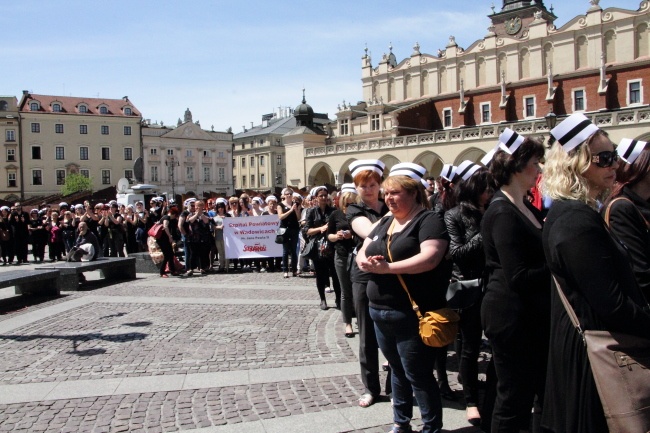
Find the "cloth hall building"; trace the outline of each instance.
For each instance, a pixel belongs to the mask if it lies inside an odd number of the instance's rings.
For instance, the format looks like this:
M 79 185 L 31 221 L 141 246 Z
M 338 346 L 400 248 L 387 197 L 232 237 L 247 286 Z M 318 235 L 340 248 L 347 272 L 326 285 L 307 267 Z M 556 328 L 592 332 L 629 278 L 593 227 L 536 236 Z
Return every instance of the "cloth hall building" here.
M 389 167 L 399 162 L 414 162 L 425 166 L 431 176 L 437 176 L 444 163 L 457 164 L 466 159 L 477 161 L 495 146 L 499 135 L 507 126 L 524 135 L 540 135 L 547 139 L 551 117 L 561 122 L 564 117 L 576 111 L 584 112 L 593 122 L 608 131 L 614 143 L 626 138 L 650 139 L 650 1 L 641 1 L 637 11 L 615 8 L 601 9 L 598 0 L 585 1 L 585 14 L 575 17 L 559 28 L 554 25 L 555 15 L 539 0 L 504 0 L 502 9 L 489 16 L 490 24 L 486 35 L 466 48 L 460 47 L 452 35 L 443 49 L 434 54 L 423 53 L 417 41 L 410 56 L 398 62 L 392 49 L 374 64 L 367 50 L 361 61 L 362 102 L 340 105 L 335 119 L 319 139 L 306 142 L 286 143 L 287 179 L 292 185 L 340 184 L 351 181 L 348 166 L 354 159 L 379 158 Z

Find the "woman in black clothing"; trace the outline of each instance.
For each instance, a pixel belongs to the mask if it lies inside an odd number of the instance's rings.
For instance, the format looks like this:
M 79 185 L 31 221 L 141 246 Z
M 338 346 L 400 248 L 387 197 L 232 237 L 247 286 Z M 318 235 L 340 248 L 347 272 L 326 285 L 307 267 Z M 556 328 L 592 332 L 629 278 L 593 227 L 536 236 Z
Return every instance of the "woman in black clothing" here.
M 575 312 L 583 330 L 602 330 L 613 331 L 650 339 L 650 315 L 632 269 L 625 248 L 612 233 L 607 230 L 597 210 L 599 201 L 613 185 L 618 165 L 616 150 L 609 138 L 582 114 L 573 114 L 550 132 L 557 141 L 549 152 L 543 178 L 543 192 L 553 200 L 543 231 L 543 242 L 550 269 Z M 596 387 L 583 340 L 572 324 L 553 283 L 551 294 L 551 332 L 553 336 L 550 346 L 546 395 L 541 427 L 553 433 L 603 433 L 609 431 Z
M 32 209 L 30 212 L 30 221 L 28 227 L 32 241 L 32 251 L 34 262 L 43 262 L 44 258 L 45 248 L 47 244 L 47 232 L 42 218 L 40 217 L 37 209 Z
M 450 238 L 449 255 L 453 261 L 453 269 L 451 281 L 474 281 L 482 285 L 485 263 L 485 256 L 480 228 L 482 217 L 493 194 L 491 174 L 485 169 L 481 168 L 471 174 L 466 172 L 466 178 L 460 178 L 456 185 L 456 194 L 459 205 L 445 213 L 444 218 Z M 459 375 L 462 376 L 467 418 L 472 425 L 480 424 L 480 414 L 478 408 L 478 359 L 482 336 L 480 313 L 481 302 L 479 297 L 474 304 L 458 310 L 461 320 L 456 352 L 459 358 Z
M 172 276 L 177 276 L 179 269 L 175 269 L 174 258 L 174 248 L 175 244 L 180 238 L 180 233 L 178 229 L 178 207 L 175 205 L 170 205 L 168 211 L 169 212 L 158 221 L 163 224 L 163 233 L 156 241 L 160 248 L 163 254 L 163 260 L 160 266 L 160 276 L 164 278 L 168 277 L 166 273 L 166 267 L 168 264 Z
M 7 264 L 12 264 L 15 256 L 13 230 L 10 221 L 10 208 L 6 206 L 2 206 L 0 209 L 0 229 L 1 233 L 0 244 L 2 250 L 3 266 Z
M 525 139 L 508 129 L 503 133 L 515 139 L 500 137 L 502 143 L 510 143 L 509 147 L 497 151 L 490 165 L 490 171 L 499 190 L 495 195 L 483 218 L 481 231 L 486 259 L 487 287 L 481 307 L 481 318 L 484 331 L 491 344 L 497 379 L 497 394 L 491 422 L 491 432 L 517 432 L 529 429 L 532 407 L 537 396 L 536 413 L 541 410 L 539 406 L 543 398 L 549 329 L 550 276 L 542 246 L 542 219 L 538 210 L 525 198 L 527 190 L 535 186 L 544 154 L 544 148 L 541 142 L 529 138 Z
M 341 289 L 341 310 L 345 327 L 345 335 L 348 339 L 354 337 L 354 332 L 352 328 L 352 319 L 354 311 L 354 307 L 352 291 L 352 284 L 350 280 L 348 261 L 349 256 L 354 246 L 351 230 L 345 214 L 348 206 L 354 202 L 356 202 L 357 192 L 353 184 L 343 184 L 341 188 L 341 195 L 339 198 L 339 208 L 333 212 L 329 220 L 327 235 L 329 241 L 334 243 L 335 253 L 334 261 L 336 272 Z
M 284 235 L 282 264 L 283 278 L 289 278 L 289 270 L 290 268 L 293 276 L 297 276 L 297 251 L 299 240 L 299 233 L 300 229 L 299 222 L 301 216 L 302 208 L 299 200 L 293 198 L 293 190 L 290 188 L 284 188 L 282 191 L 282 200 L 278 206 L 278 214 L 281 221 L 280 227 L 287 229 Z M 289 257 L 292 261 L 289 267 Z
M 321 239 L 325 236 L 328 229 L 328 222 L 331 215 L 335 209 L 328 205 L 328 193 L 326 187 L 321 186 L 313 189 L 311 195 L 316 197 L 318 201 L 318 205 L 307 212 L 304 230 L 307 235 L 311 238 Z M 336 298 L 335 297 L 336 308 L 340 310 L 340 303 L 341 291 L 334 264 L 334 256 L 324 257 L 319 255 L 312 258 L 314 263 L 315 268 L 317 289 L 320 297 L 320 309 L 325 310 L 328 308 L 325 296 L 325 288 L 330 286 L 330 276 L 332 276 L 332 286 L 334 290 Z
M 626 246 L 638 284 L 644 294 L 646 299 L 650 299 L 650 233 L 649 229 L 650 217 L 650 155 L 650 148 L 646 148 L 647 142 L 625 139 L 617 146 L 617 152 L 626 163 L 620 163 L 616 175 L 617 181 L 601 213 L 603 217 L 609 208 L 609 219 L 608 224 L 611 230 Z

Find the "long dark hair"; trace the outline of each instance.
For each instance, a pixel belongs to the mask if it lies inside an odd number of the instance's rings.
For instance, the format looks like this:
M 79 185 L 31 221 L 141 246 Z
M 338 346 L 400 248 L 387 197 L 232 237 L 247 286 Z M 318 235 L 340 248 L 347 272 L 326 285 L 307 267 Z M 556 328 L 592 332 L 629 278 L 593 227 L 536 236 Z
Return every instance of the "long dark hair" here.
M 456 195 L 456 200 L 460 207 L 461 212 L 465 217 L 476 219 L 480 222 L 481 216 L 481 211 L 479 201 L 481 196 L 486 190 L 491 191 L 494 189 L 494 183 L 492 175 L 486 168 L 481 168 L 472 175 L 469 179 L 459 181 L 455 186 L 454 191 Z
M 536 138 L 527 138 L 512 155 L 500 149 L 496 152 L 490 165 L 490 172 L 492 173 L 496 186 L 499 188 L 510 183 L 513 174 L 523 171 L 530 160 L 534 157 L 542 159 L 545 153 L 545 149 L 542 143 Z
M 453 189 L 454 185 L 448 180 L 440 176 L 438 179 L 440 183 L 439 196 L 438 203 L 442 204 L 443 211 L 447 211 L 456 206 L 456 196 Z
M 616 172 L 616 182 L 607 201 L 607 202 L 621 195 L 622 191 L 625 186 L 631 187 L 635 185 L 647 176 L 650 169 L 650 148 L 645 148 L 636 159 L 633 164 L 628 164 L 623 161 L 619 161 L 619 167 Z

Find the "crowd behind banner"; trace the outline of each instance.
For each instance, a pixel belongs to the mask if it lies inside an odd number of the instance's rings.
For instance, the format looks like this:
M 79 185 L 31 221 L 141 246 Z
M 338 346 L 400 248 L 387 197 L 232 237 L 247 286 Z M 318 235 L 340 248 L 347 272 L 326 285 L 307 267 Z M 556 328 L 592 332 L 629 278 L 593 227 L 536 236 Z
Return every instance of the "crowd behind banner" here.
M 381 160 L 358 160 L 349 166 L 354 181 L 337 191 L 318 185 L 305 196 L 287 186 L 279 197 L 242 195 L 205 201 L 190 198 L 180 205 L 156 196 L 148 205 L 83 204 L 23 211 L 20 205 L 0 208 L 0 244 L 4 264 L 26 263 L 29 242 L 36 262 L 43 262 L 46 245 L 51 261 L 62 260 L 73 247 L 96 236 L 97 256 L 114 257 L 149 250 L 163 277 L 230 271 L 281 272 L 283 278 L 314 275 L 320 309 L 329 310 L 326 293 L 334 293 L 335 308 L 341 311 L 344 338 L 358 338 L 360 374 L 364 388 L 357 403 L 361 409 L 390 398 L 394 433 L 409 433 L 414 404 L 420 406 L 422 433 L 442 432 L 442 399 L 463 400 L 468 424 L 480 425 L 484 432 L 523 432 L 582 433 L 650 431 L 650 233 L 650 149 L 644 141 L 625 139 L 616 148 L 606 133 L 581 114 L 574 114 L 553 129 L 547 146 L 537 137 L 524 137 L 506 127 L 495 147 L 480 163 L 464 161 L 456 167 L 447 163 L 435 177 L 415 163 L 397 163 L 386 174 Z M 462 393 L 452 391 L 446 367 L 451 348 L 455 350 Z M 425 337 L 424 324 L 451 332 L 453 344 Z M 490 353 L 483 393 L 479 393 L 479 352 Z M 388 379 L 382 388 L 379 369 L 388 370 Z M 379 350 L 389 362 L 379 365 Z

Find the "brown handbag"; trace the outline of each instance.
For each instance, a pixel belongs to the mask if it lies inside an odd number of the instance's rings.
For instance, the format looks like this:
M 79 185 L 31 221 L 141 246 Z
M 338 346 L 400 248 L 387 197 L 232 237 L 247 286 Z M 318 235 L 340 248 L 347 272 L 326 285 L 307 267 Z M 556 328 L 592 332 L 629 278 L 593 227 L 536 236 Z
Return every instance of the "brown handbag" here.
M 457 312 L 449 308 L 444 308 L 427 312 L 423 316 L 418 306 L 412 298 L 403 278 L 400 274 L 397 274 L 399 281 L 406 293 L 418 318 L 419 326 L 419 334 L 424 344 L 433 347 L 444 347 L 454 341 L 458 331 L 458 324 L 460 317 Z M 393 219 L 388 232 L 387 250 L 390 262 L 393 261 L 390 250 L 390 246 L 395 220 Z
M 650 340 L 616 332 L 588 330 L 583 330 L 574 311 L 565 295 L 557 279 L 553 276 L 559 296 L 572 323 L 582 338 L 586 348 L 589 361 L 610 433 L 650 432 Z

